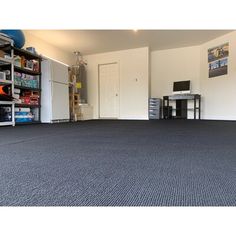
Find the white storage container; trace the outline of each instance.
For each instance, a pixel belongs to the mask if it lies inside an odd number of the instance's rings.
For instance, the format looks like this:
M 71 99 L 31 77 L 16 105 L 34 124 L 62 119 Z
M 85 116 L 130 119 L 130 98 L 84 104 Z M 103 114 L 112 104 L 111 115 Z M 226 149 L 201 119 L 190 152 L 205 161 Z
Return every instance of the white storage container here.
M 87 104 L 81 104 L 79 105 L 80 111 L 80 115 L 79 120 L 92 120 L 93 118 L 93 107 L 91 105 Z
M 2 80 L 6 80 L 6 76 L 5 72 L 0 72 L 0 79 Z

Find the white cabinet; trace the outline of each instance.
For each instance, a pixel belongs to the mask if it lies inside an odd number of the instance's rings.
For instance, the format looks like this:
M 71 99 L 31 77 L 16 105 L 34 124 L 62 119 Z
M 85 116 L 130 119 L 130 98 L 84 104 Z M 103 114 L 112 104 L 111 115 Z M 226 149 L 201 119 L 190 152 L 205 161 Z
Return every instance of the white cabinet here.
M 42 106 L 41 113 L 41 121 L 45 123 L 50 123 L 64 121 L 69 121 L 69 99 L 68 76 L 68 67 L 65 65 L 50 59 L 46 59 L 42 61 L 42 93 L 41 102 Z
M 65 86 L 64 84 L 53 82 L 52 84 L 51 82 L 52 88 L 52 120 L 62 120 L 60 119 L 66 120 L 64 119 L 68 120 L 69 118 L 69 95 L 68 86 Z

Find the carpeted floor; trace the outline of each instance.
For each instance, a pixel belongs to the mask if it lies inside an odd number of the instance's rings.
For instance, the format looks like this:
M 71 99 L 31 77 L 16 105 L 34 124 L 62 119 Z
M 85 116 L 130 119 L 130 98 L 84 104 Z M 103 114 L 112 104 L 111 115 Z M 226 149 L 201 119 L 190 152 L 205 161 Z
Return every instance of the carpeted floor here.
M 160 120 L 158 121 L 91 121 L 74 123 L 47 125 L 34 125 L 0 128 L 0 206 L 7 206 L 236 206 L 236 122 L 179 120 Z

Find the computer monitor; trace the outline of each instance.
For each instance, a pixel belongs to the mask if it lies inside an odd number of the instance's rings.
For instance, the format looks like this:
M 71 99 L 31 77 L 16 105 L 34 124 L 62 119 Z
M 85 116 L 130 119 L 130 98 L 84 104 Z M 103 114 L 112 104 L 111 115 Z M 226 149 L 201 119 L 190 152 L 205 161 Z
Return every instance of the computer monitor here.
M 192 92 L 190 90 L 190 80 L 186 80 L 188 81 L 177 81 L 173 83 L 173 94 L 184 94 Z

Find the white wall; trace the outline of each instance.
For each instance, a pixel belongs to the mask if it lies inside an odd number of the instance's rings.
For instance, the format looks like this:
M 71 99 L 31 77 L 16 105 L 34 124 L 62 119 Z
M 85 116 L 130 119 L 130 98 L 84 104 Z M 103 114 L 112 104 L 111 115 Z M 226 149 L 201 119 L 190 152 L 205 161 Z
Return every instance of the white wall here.
M 192 93 L 200 93 L 202 97 L 202 106 L 201 113 L 202 119 L 219 120 L 236 120 L 236 44 L 235 46 L 236 38 L 236 32 L 232 32 L 225 35 L 198 46 L 157 51 L 151 52 L 151 96 L 161 98 L 165 95 L 172 94 L 172 89 L 173 81 L 190 79 L 192 86 Z M 227 75 L 220 76 L 212 78 L 208 78 L 208 49 L 225 43 L 229 42 L 228 73 Z M 188 118 L 192 118 L 191 112 Z
M 191 93 L 200 93 L 200 48 L 198 45 L 193 47 L 189 47 L 172 49 L 156 51 L 151 52 L 151 97 L 156 97 L 161 98 L 166 95 L 171 95 L 173 90 L 173 82 L 176 81 L 187 80 L 191 80 Z M 193 112 L 188 112 L 188 118 L 193 118 Z M 192 102 L 188 103 L 189 108 L 193 106 Z M 174 103 L 171 105 L 174 106 Z
M 147 102 L 148 96 L 161 98 L 165 95 L 172 94 L 173 81 L 184 80 L 191 80 L 192 89 L 192 93 L 200 93 L 202 96 L 202 119 L 232 120 L 236 120 L 236 46 L 236 32 L 230 33 L 198 46 L 156 51 L 150 53 L 147 47 L 143 48 L 119 51 L 100 54 L 90 55 L 84 58 L 88 60 L 88 102 L 94 106 L 94 118 L 98 118 L 98 65 L 111 62 L 118 62 L 120 67 L 120 119 L 148 119 L 148 107 Z M 224 43 L 229 41 L 229 51 L 228 74 L 223 76 L 208 78 L 207 49 Z M 55 59 L 70 65 L 74 63 L 75 59 L 74 55 L 57 48 L 34 36 L 28 32 L 24 31 L 26 39 L 25 47 L 32 46 L 41 54 Z M 151 65 L 150 74 L 148 70 L 149 64 L 149 60 Z M 188 118 L 192 118 L 192 113 L 190 113 Z
M 75 57 L 73 53 L 74 52 L 69 53 L 62 50 L 58 48 L 31 34 L 26 30 L 24 30 L 25 39 L 26 41 L 24 47 L 24 48 L 29 47 L 34 47 L 38 53 L 53 59 L 57 60 L 66 64 L 71 65 L 75 63 Z
M 205 119 L 228 120 L 236 120 L 236 43 L 236 32 L 232 32 L 213 40 L 201 45 L 201 68 L 200 85 L 201 93 L 203 98 L 202 105 L 202 118 Z M 220 76 L 212 78 L 208 78 L 208 62 L 207 53 L 208 49 L 222 44 L 228 42 L 229 42 L 228 72 L 227 75 Z
M 119 75 L 120 83 L 119 93 L 120 102 L 120 106 L 119 119 L 148 119 L 148 98 L 149 76 L 149 50 L 146 46 L 145 48 L 132 49 L 99 54 L 90 55 L 83 58 L 88 62 L 87 68 L 88 88 L 88 102 L 93 105 L 94 113 L 94 117 L 96 120 L 99 116 L 98 91 L 98 65 L 107 63 L 118 62 L 120 70 L 120 77 Z

